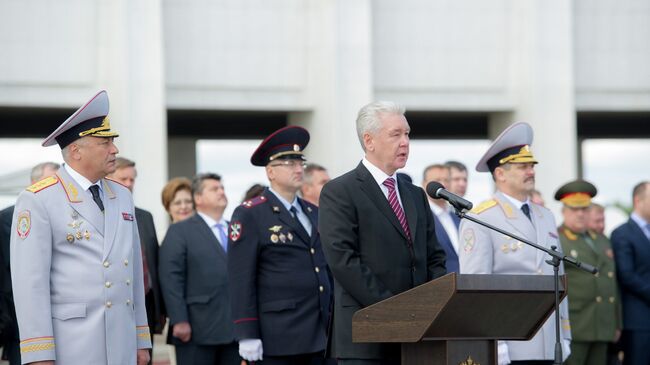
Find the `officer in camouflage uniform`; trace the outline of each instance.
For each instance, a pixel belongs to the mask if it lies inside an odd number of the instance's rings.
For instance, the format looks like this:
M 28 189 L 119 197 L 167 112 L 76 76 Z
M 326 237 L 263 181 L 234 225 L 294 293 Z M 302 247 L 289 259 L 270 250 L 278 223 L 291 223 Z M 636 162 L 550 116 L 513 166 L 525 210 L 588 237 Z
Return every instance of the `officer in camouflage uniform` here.
M 609 240 L 603 235 L 587 229 L 587 211 L 592 199 L 597 193 L 596 187 L 587 181 L 577 180 L 568 183 L 559 188 L 555 195 L 555 199 L 563 203 L 562 213 L 565 221 L 558 229 L 564 253 L 598 268 L 599 272 L 594 275 L 570 265 L 566 267 L 569 285 L 568 295 L 569 299 L 569 310 L 572 326 L 572 353 L 565 364 L 572 365 L 605 365 L 607 361 L 608 344 L 618 339 L 621 327 L 621 319 L 613 253 Z

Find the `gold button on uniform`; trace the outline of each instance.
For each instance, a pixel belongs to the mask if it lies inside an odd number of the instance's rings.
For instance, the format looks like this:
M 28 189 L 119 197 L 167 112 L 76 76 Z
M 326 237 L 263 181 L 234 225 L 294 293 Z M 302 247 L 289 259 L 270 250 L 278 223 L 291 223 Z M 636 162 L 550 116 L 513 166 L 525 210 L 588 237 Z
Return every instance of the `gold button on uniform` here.
M 315 267 L 315 272 L 318 273 L 320 272 L 320 269 L 317 267 Z
M 126 280 L 126 285 L 130 285 L 131 284 L 131 280 L 129 279 Z
M 311 248 L 310 251 L 313 256 L 315 253 L 315 252 L 314 248 Z
M 597 272 L 593 275 L 597 278 L 598 278 L 600 273 L 598 272 Z
M 609 302 L 612 303 L 616 302 L 615 301 L 615 298 L 610 296 L 609 298 Z
M 611 278 L 615 277 L 614 276 L 614 273 L 611 271 L 608 272 L 608 277 Z
M 105 287 L 108 288 L 109 288 L 113 285 L 112 284 L 110 281 L 106 281 L 105 283 Z
M 600 303 L 601 301 L 602 303 L 602 298 L 601 296 L 597 296 L 596 298 L 596 302 Z
M 106 303 L 106 307 L 109 308 L 113 307 L 112 306 L 112 302 L 111 301 L 107 301 Z
M 127 299 L 126 304 L 129 305 L 131 304 L 131 300 L 129 299 Z
M 104 267 L 107 268 L 111 265 L 110 264 L 108 261 L 104 261 L 103 264 Z
M 127 266 L 128 266 L 129 262 L 128 259 L 125 259 L 124 261 L 124 265 Z
M 322 292 L 324 291 L 324 287 L 323 286 L 319 286 L 319 291 Z

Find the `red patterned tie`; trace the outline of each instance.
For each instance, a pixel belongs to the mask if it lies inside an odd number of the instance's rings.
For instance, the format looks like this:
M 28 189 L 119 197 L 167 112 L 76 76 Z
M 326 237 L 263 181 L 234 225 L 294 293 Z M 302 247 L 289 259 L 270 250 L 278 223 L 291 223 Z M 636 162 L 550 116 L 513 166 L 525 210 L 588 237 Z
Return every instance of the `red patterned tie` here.
M 395 179 L 389 176 L 382 184 L 387 187 L 388 191 L 388 200 L 391 207 L 399 221 L 409 241 L 411 241 L 411 236 L 410 232 L 404 211 L 401 206 L 397 197 L 395 186 Z

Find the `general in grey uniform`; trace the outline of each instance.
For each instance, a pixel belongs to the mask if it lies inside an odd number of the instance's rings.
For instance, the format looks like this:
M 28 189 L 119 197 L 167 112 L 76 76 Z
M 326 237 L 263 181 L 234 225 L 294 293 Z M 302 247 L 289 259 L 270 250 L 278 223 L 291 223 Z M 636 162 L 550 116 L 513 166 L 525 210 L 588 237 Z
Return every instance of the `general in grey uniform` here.
M 560 247 L 555 221 L 551 212 L 542 206 L 531 203 L 529 197 L 534 187 L 534 166 L 537 162 L 530 151 L 533 135 L 532 127 L 524 123 L 516 123 L 505 130 L 493 143 L 476 166 L 478 172 L 491 172 L 494 178 L 497 190 L 493 198 L 478 205 L 471 213 L 481 220 L 547 247 L 555 246 Z M 467 220 L 463 220 L 460 227 L 459 256 L 461 274 L 470 274 L 553 275 L 553 267 L 544 261 L 551 258 L 541 251 Z M 507 341 L 499 343 L 499 364 L 516 363 L 520 361 L 551 361 L 554 357 L 555 329 L 553 314 L 534 337 L 529 341 Z M 560 305 L 561 332 L 564 361 L 570 352 L 570 340 L 571 336 L 567 304 L 565 299 Z M 504 322 L 508 320 L 508 313 L 503 313 Z
M 11 236 L 11 268 L 20 337 L 21 358 L 24 364 L 39 361 L 56 361 L 56 364 L 145 364 L 149 359 L 148 349 L 151 345 L 144 303 L 143 264 L 133 202 L 130 192 L 124 186 L 104 178 L 114 167 L 115 156 L 118 151 L 112 140 L 118 135 L 111 130 L 108 118 L 108 95 L 102 90 L 69 118 L 43 142 L 43 147 L 58 143 L 63 150 L 65 164 L 55 176 L 40 181 L 21 193 L 16 203 Z

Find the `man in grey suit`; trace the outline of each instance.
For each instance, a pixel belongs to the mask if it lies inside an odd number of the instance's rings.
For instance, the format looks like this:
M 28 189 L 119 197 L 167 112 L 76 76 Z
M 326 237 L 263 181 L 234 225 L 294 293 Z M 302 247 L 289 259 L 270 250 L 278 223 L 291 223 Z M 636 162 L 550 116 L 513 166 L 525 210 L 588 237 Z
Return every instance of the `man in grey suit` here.
M 108 118 L 108 97 L 106 91 L 100 91 L 43 141 L 43 146 L 59 144 L 65 163 L 56 175 L 37 182 L 21 193 L 16 203 L 11 235 L 11 271 L 20 337 L 22 363 L 55 364 L 146 364 L 150 358 L 148 350 L 151 346 L 145 311 L 142 258 L 133 202 L 129 190 L 104 177 L 115 169 L 115 155 L 119 152 L 113 141 L 118 134 L 111 130 Z
M 491 172 L 497 189 L 493 198 L 478 205 L 470 212 L 481 220 L 521 236 L 540 245 L 549 247 L 553 245 L 560 248 L 557 226 L 552 214 L 548 209 L 530 202 L 530 194 L 534 188 L 535 176 L 534 166 L 537 162 L 529 148 L 533 139 L 532 127 L 524 123 L 515 123 L 499 135 L 476 166 L 478 172 Z M 461 274 L 553 275 L 553 267 L 544 261 L 551 258 L 542 252 L 508 237 L 467 220 L 463 220 L 460 227 L 459 257 Z M 534 337 L 529 341 L 511 341 L 499 342 L 498 355 L 499 364 L 552 364 L 554 357 L 555 329 L 553 313 Z M 561 339 L 564 361 L 570 353 L 570 330 L 567 301 L 563 300 L 560 307 L 561 329 Z M 508 313 L 503 313 L 504 320 L 508 319 Z
M 352 316 L 358 310 L 393 296 L 445 274 L 445 255 L 437 240 L 433 218 L 425 192 L 396 173 L 398 169 L 403 168 L 408 160 L 410 127 L 404 115 L 404 108 L 392 102 L 377 102 L 363 106 L 357 118 L 357 133 L 365 154 L 364 158 L 355 169 L 327 183 L 321 192 L 319 228 L 326 258 L 335 280 L 334 286 L 335 292 L 332 347 L 339 364 L 352 365 L 381 365 L 398 364 L 400 360 L 400 344 L 379 343 L 352 343 Z
M 10 255 L 9 250 L 12 220 L 14 209 L 13 205 L 0 211 L 0 291 L 1 299 L 0 305 L 1 317 L 4 323 L 0 326 L 0 344 L 3 348 L 3 358 L 7 359 L 11 365 L 18 365 L 21 363 L 20 356 L 18 328 L 13 299 L 10 269 Z M 54 175 L 60 167 L 59 163 L 51 162 L 43 162 L 34 166 L 31 171 L 30 177 L 31 185 L 47 177 Z
M 163 295 L 170 320 L 170 325 L 168 342 L 175 345 L 177 365 L 202 364 L 227 364 L 238 365 L 241 360 L 238 354 L 238 347 L 234 339 L 230 302 L 227 257 L 227 236 L 228 222 L 222 217 L 228 201 L 219 174 L 198 174 L 192 181 L 192 195 L 197 213 L 188 219 L 171 225 L 163 241 L 160 251 L 159 271 Z

